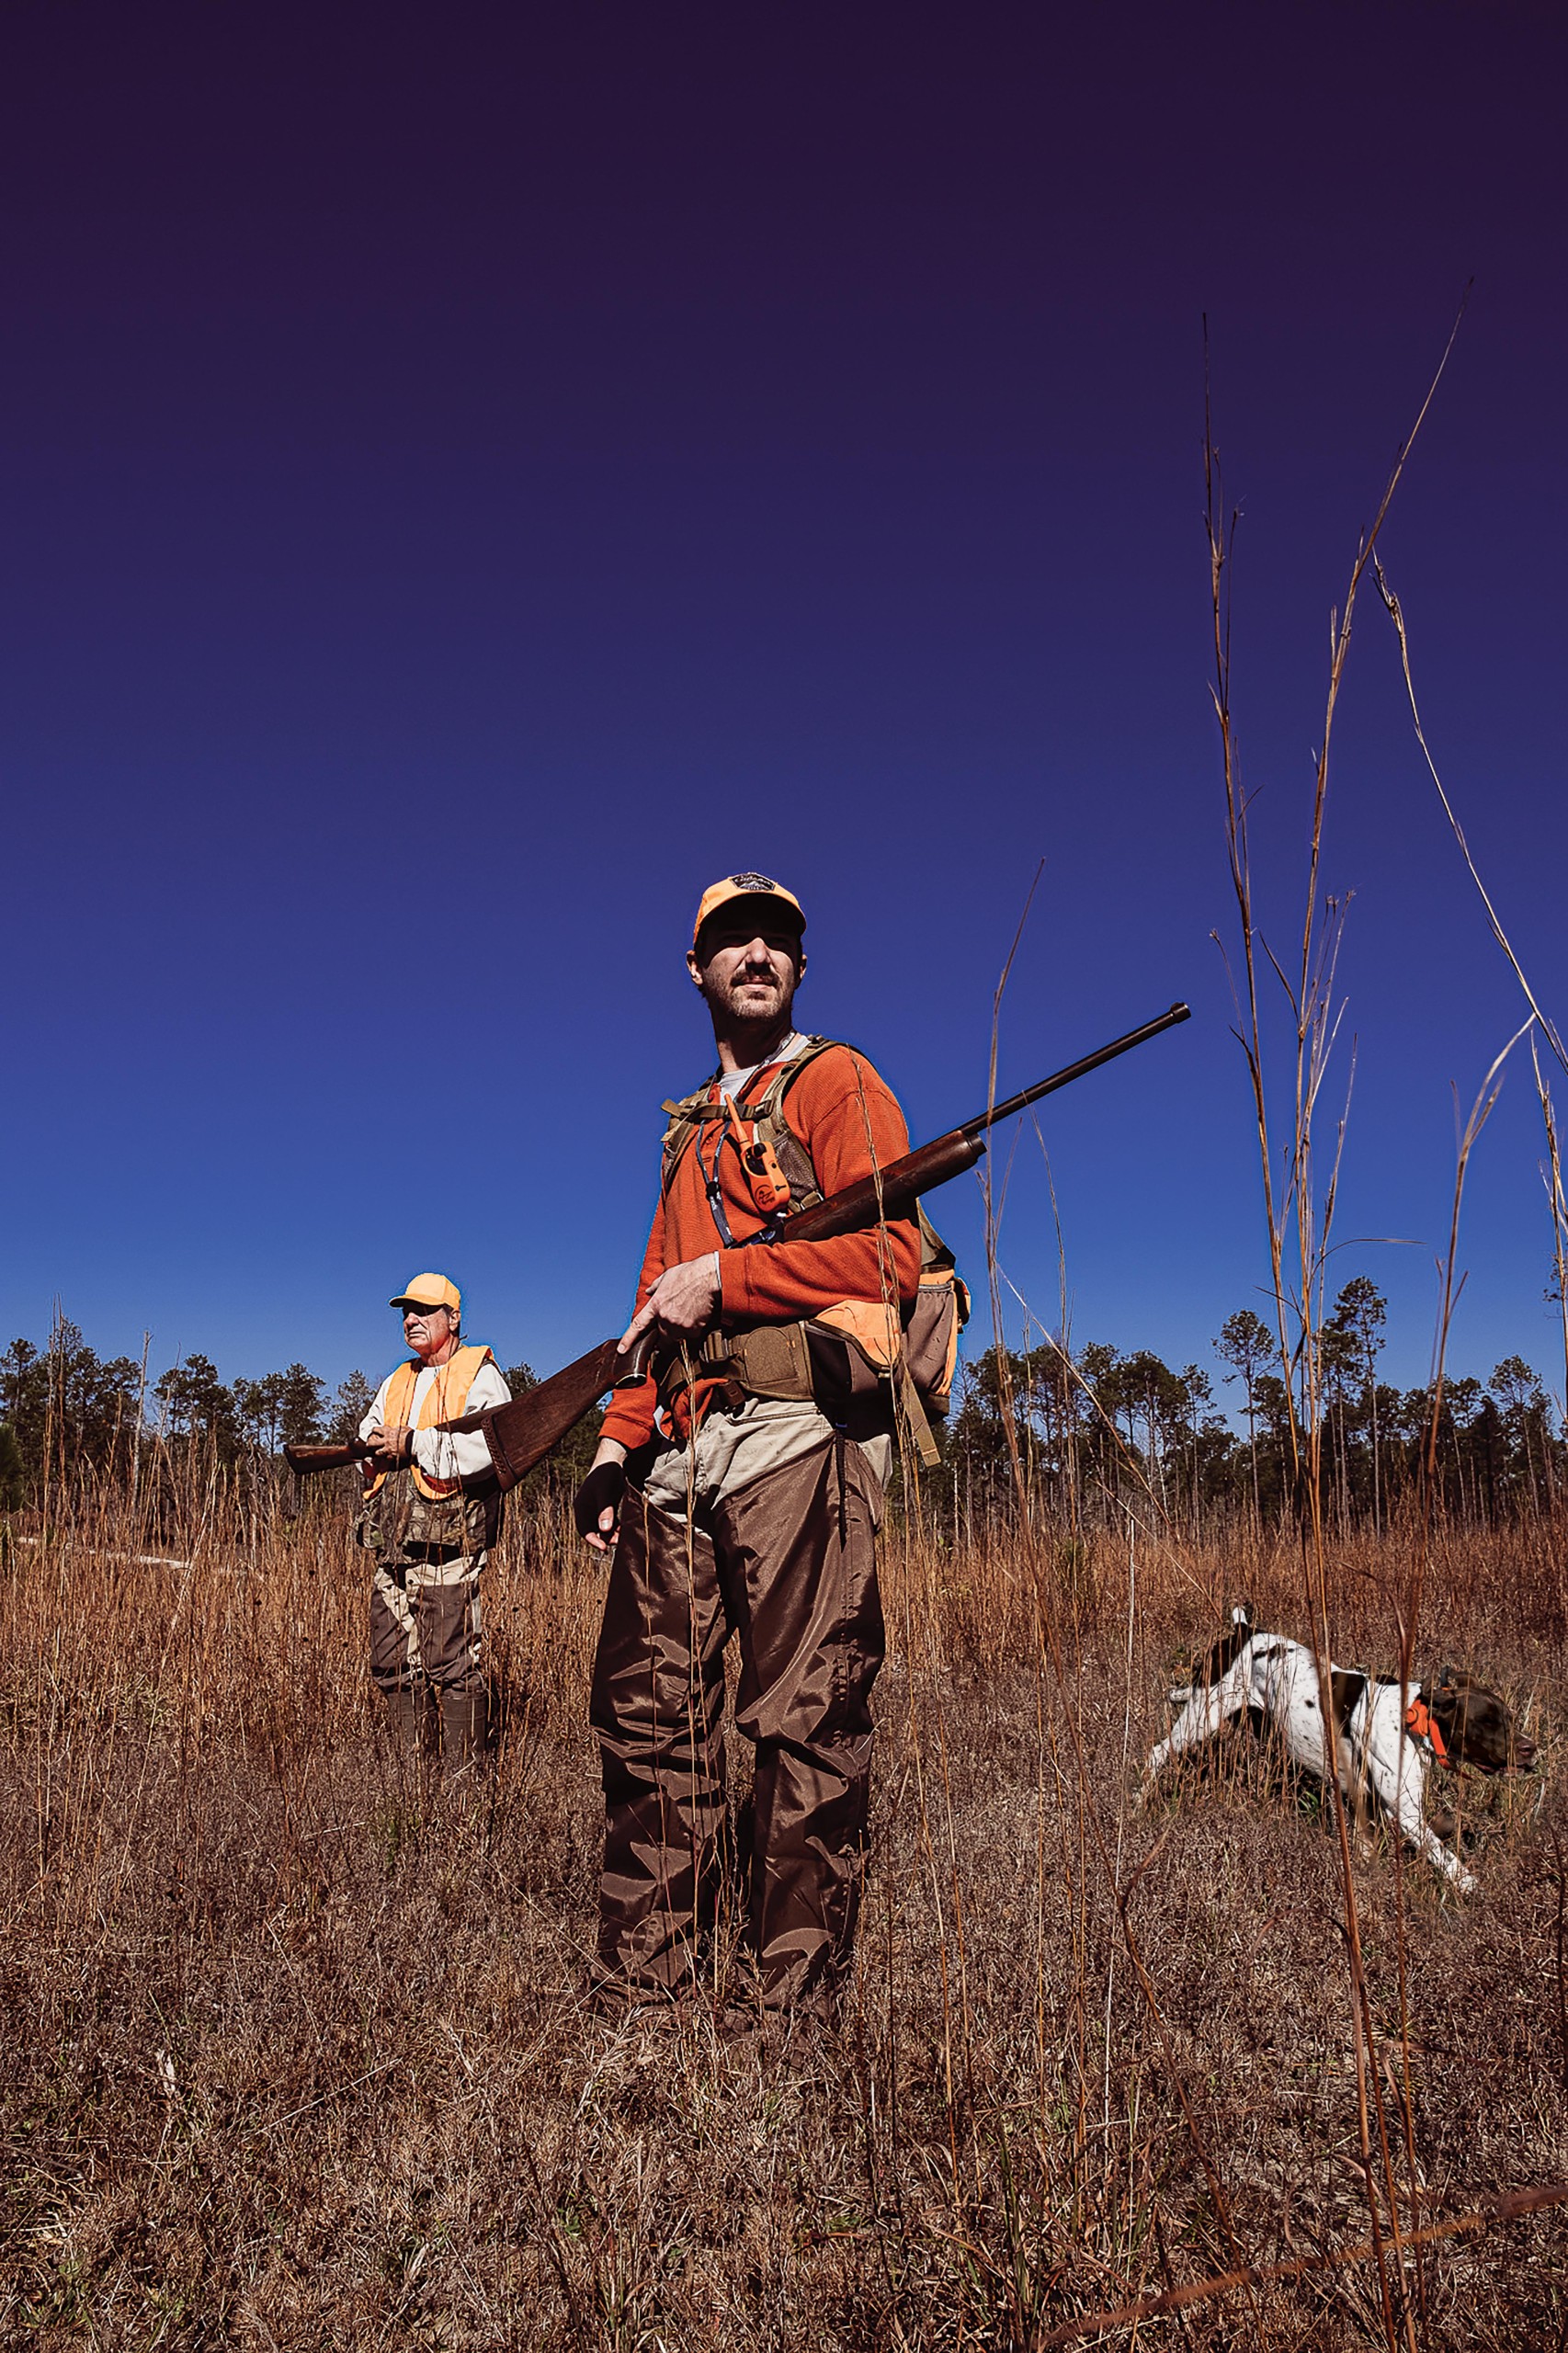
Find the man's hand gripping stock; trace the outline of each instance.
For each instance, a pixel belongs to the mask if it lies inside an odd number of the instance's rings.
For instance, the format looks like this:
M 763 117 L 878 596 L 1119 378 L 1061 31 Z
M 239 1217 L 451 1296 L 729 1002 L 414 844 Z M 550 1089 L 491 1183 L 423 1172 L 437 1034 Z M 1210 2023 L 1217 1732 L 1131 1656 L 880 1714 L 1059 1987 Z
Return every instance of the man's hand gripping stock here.
M 388 1472 L 413 1460 L 413 1427 L 405 1425 L 388 1425 L 378 1422 L 368 1431 L 367 1441 L 370 1450 L 366 1475 Z
M 696 1260 L 683 1262 L 665 1271 L 622 1336 L 619 1346 L 624 1354 L 647 1332 L 654 1329 L 660 1337 L 679 1342 L 701 1337 L 711 1325 L 722 1299 L 718 1252 Z M 600 1439 L 590 1472 L 577 1491 L 574 1506 L 575 1524 L 591 1549 L 607 1553 L 613 1546 L 625 1485 L 626 1447 L 611 1438 Z

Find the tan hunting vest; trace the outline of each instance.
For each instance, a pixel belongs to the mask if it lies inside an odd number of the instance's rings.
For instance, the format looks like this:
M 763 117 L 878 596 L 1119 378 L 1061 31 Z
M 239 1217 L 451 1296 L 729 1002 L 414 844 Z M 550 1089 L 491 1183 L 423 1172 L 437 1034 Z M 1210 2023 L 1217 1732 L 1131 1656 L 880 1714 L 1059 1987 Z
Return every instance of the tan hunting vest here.
M 849 1299 L 799 1322 L 757 1324 L 743 1331 L 711 1333 L 695 1353 L 703 1371 L 732 1379 L 747 1395 L 817 1402 L 830 1419 L 875 1415 L 879 1403 L 890 1423 L 903 1413 L 923 1461 L 934 1463 L 938 1453 L 928 1424 L 948 1412 L 960 1335 L 970 1313 L 970 1299 L 952 1256 L 917 1204 L 922 1250 L 918 1294 L 913 1303 Z M 784 1117 L 784 1099 L 809 1063 L 837 1041 L 815 1036 L 778 1069 L 760 1096 L 738 1108 L 759 1139 L 770 1142 L 790 1188 L 790 1213 L 813 1206 L 823 1199 L 808 1153 Z M 663 1142 L 662 1191 L 666 1197 L 679 1165 L 706 1125 L 729 1118 L 722 1101 L 714 1101 L 712 1079 L 690 1097 L 663 1106 L 670 1120 Z

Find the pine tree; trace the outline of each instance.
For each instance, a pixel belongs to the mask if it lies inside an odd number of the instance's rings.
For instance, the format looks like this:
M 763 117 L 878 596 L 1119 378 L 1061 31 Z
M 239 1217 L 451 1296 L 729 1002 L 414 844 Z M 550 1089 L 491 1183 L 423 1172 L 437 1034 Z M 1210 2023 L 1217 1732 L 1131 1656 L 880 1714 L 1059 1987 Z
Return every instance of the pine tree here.
M 332 1443 L 347 1443 L 358 1437 L 359 1427 L 374 1400 L 376 1392 L 362 1370 L 354 1370 L 340 1385 L 335 1397 L 327 1436 Z

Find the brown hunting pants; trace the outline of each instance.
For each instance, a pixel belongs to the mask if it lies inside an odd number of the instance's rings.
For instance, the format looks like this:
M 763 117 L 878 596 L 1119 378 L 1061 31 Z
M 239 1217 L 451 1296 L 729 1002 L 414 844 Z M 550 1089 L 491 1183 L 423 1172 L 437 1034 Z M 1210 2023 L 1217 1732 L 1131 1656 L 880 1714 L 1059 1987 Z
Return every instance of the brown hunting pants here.
M 730 1839 L 723 1758 L 724 1643 L 736 1631 L 742 1651 L 735 1725 L 756 1748 L 750 1824 L 749 1934 L 764 2004 L 776 2007 L 835 1986 L 849 1961 L 864 1869 L 871 1741 L 869 1695 L 885 1647 L 873 1552 L 882 1486 L 865 1452 L 808 1408 L 753 1404 L 743 1408 L 742 1443 L 731 1430 L 699 1433 L 694 1465 L 686 1449 L 662 1457 L 643 1495 L 629 1491 L 622 1514 L 594 1675 L 591 1714 L 601 1745 L 607 1818 L 598 1952 L 604 1979 L 629 1991 L 676 1988 L 693 1971 L 697 1936 L 714 1922 Z M 805 1449 L 747 1478 L 748 1465 L 804 1443 Z
M 479 1573 L 483 1554 L 406 1566 L 377 1563 L 369 1597 L 370 1672 L 374 1684 L 385 1695 L 400 1689 L 436 1689 L 471 1695 L 484 1691 Z

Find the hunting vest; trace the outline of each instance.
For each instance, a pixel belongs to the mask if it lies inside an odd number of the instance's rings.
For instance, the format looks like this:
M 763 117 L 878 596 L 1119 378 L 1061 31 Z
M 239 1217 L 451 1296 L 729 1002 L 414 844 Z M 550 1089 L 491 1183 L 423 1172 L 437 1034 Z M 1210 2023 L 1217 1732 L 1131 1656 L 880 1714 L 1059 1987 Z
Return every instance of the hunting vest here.
M 414 1461 L 369 1480 L 355 1526 L 358 1540 L 400 1580 L 406 1566 L 458 1555 L 483 1556 L 499 1536 L 504 1502 L 498 1488 L 465 1494 L 460 1480 L 432 1479 Z M 479 1368 L 493 1358 L 488 1347 L 464 1347 L 438 1369 L 420 1408 L 415 1427 L 426 1428 L 462 1415 Z M 392 1374 L 382 1414 L 388 1426 L 407 1423 L 421 1363 L 409 1360 Z
M 435 1377 L 424 1399 L 415 1427 L 424 1429 L 458 1418 L 465 1412 L 469 1393 L 482 1366 L 494 1358 L 488 1347 L 469 1346 L 459 1348 L 446 1363 L 435 1369 Z M 417 1359 L 400 1364 L 390 1379 L 382 1415 L 387 1427 L 405 1426 L 409 1422 L 413 1396 L 419 1375 L 426 1368 Z M 409 1465 L 415 1486 L 428 1501 L 439 1500 L 460 1493 L 460 1481 L 431 1478 L 411 1457 Z M 376 1495 L 390 1473 L 382 1472 L 373 1479 L 367 1489 L 367 1497 Z
M 691 1355 L 703 1372 L 732 1381 L 745 1396 L 815 1402 L 827 1417 L 862 1436 L 905 1422 L 922 1460 L 930 1465 L 939 1458 L 929 1423 L 947 1415 L 960 1336 L 970 1312 L 969 1295 L 950 1252 L 916 1204 L 921 1246 L 919 1286 L 915 1302 L 857 1300 L 840 1302 L 800 1321 L 710 1333 Z M 812 1036 L 799 1053 L 780 1064 L 761 1095 L 739 1107 L 714 1097 L 716 1079 L 682 1100 L 665 1103 L 669 1120 L 663 1141 L 661 1191 L 665 1198 L 687 1152 L 695 1145 L 717 1154 L 752 1143 L 769 1148 L 789 1188 L 788 1214 L 813 1206 L 823 1199 L 810 1155 L 783 1114 L 786 1097 L 809 1064 L 838 1041 Z M 660 1385 L 665 1403 L 685 1382 L 678 1358 Z M 719 1241 L 732 1245 L 712 1186 L 709 1188 Z M 773 1237 L 771 1219 L 754 1245 L 762 1247 Z

